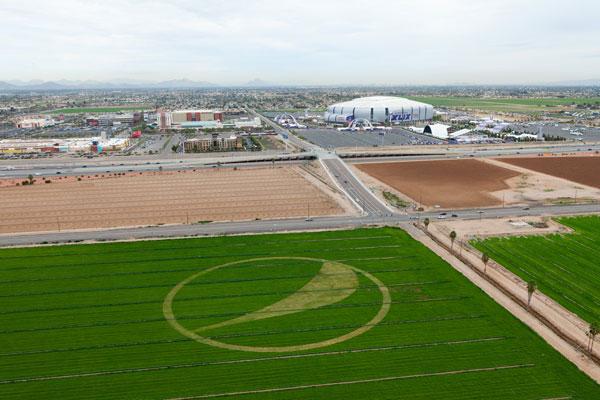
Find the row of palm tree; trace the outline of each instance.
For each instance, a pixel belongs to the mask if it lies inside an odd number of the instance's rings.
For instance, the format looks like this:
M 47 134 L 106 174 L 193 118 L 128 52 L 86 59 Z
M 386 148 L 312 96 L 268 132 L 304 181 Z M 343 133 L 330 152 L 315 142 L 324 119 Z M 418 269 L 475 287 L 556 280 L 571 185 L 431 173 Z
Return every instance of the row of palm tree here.
M 597 322 L 592 322 L 589 326 L 587 334 L 589 340 L 588 341 L 587 349 L 589 353 L 592 353 L 595 340 L 596 336 L 600 333 L 600 324 Z M 527 291 L 528 295 L 527 308 L 529 311 L 530 307 L 532 298 L 537 289 L 537 283 L 533 280 L 527 281 Z M 488 254 L 484 252 L 481 256 L 481 259 L 484 265 L 484 274 L 487 274 L 487 266 L 490 260 L 490 258 Z M 449 233 L 449 237 L 451 241 L 451 253 L 453 250 L 454 243 L 457 237 L 457 233 L 453 230 Z M 427 231 L 430 222 L 429 218 L 425 218 L 423 222 Z
M 587 351 L 591 354 L 593 350 L 593 347 L 596 336 L 600 333 L 600 325 L 596 322 L 592 322 L 589 326 L 588 333 L 587 331 L 588 340 Z M 532 280 L 527 282 L 528 301 L 527 305 L 527 309 L 529 310 L 531 302 L 533 295 L 537 289 L 537 285 L 535 281 Z M 484 265 L 484 273 L 486 273 L 486 268 L 488 263 L 490 259 L 487 253 L 482 253 L 481 259 Z

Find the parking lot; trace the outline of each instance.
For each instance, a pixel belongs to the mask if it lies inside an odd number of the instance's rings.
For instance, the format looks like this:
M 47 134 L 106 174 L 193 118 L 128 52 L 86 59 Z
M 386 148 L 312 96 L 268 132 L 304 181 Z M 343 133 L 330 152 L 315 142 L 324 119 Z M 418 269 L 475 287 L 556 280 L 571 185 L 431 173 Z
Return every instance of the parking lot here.
M 540 126 L 542 126 L 542 133 L 551 136 L 559 136 L 569 140 L 592 141 L 600 141 L 600 128 L 594 127 L 588 127 L 576 124 L 549 124 L 547 123 L 542 125 L 538 124 L 514 124 L 510 126 L 518 132 L 527 132 L 535 134 L 539 133 Z
M 356 132 L 346 131 L 339 131 L 335 129 L 311 129 L 295 130 L 296 135 L 305 139 L 312 143 L 325 148 L 356 147 L 376 147 L 383 146 L 416 145 L 440 144 L 445 142 L 438 139 L 415 133 L 399 128 L 393 128 L 395 129 L 383 131 L 360 131 Z

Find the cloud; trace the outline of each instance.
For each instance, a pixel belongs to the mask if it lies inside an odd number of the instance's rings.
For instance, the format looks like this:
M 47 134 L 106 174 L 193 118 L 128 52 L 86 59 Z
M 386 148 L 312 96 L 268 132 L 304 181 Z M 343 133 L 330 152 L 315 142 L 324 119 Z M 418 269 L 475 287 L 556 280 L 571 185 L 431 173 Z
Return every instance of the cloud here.
M 4 37 L 2 49 L 4 62 L 0 63 L 0 79 L 109 79 L 118 78 L 159 79 L 186 78 L 226 83 L 243 82 L 257 76 L 265 80 L 286 83 L 441 83 L 460 81 L 500 83 L 592 78 L 600 66 L 596 53 L 600 37 L 599 4 L 594 1 L 572 0 L 568 5 L 554 0 L 484 0 L 362 1 L 268 0 L 246 1 L 180 0 L 158 1 L 128 0 L 81 1 L 73 0 L 23 0 L 0 5 L 0 37 Z

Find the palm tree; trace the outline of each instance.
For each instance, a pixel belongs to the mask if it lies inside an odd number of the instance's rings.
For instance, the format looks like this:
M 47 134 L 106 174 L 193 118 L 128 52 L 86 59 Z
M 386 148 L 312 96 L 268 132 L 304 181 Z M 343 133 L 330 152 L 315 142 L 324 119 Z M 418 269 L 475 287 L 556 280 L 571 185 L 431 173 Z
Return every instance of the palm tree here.
M 29 174 L 28 176 L 28 180 L 30 185 L 33 185 L 34 181 L 34 179 L 33 175 Z
M 600 327 L 598 323 L 596 322 L 592 322 L 589 327 L 588 335 L 589 339 L 588 349 L 590 353 L 593 351 L 593 346 L 595 339 L 595 338 L 600 332 Z
M 537 286 L 535 282 L 536 281 L 529 281 L 527 284 L 528 298 L 528 302 L 527 307 L 529 310 L 530 303 L 533 295 L 536 290 Z
M 427 231 L 428 229 L 428 227 L 430 223 L 430 219 L 429 218 L 425 218 L 423 222 L 426 229 Z
M 456 232 L 454 231 L 455 230 L 451 231 L 449 235 L 451 242 L 451 251 L 453 251 L 453 247 L 455 240 L 457 236 Z
M 484 264 L 484 273 L 486 273 L 487 265 L 489 261 L 489 255 L 488 257 L 487 253 L 483 253 L 481 257 L 482 261 Z

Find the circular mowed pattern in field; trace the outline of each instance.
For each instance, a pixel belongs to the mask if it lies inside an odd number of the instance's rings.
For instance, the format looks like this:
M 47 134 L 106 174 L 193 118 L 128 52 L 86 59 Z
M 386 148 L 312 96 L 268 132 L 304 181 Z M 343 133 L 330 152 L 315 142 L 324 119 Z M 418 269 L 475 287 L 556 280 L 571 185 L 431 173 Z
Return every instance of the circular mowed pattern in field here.
M 184 279 L 169 292 L 163 303 L 164 316 L 172 327 L 185 336 L 203 344 L 226 349 L 255 352 L 291 352 L 320 348 L 340 343 L 361 335 L 380 323 L 388 313 L 391 301 L 388 288 L 378 279 L 366 271 L 342 263 L 320 259 L 297 257 L 268 257 L 242 260 L 219 265 L 203 270 Z

